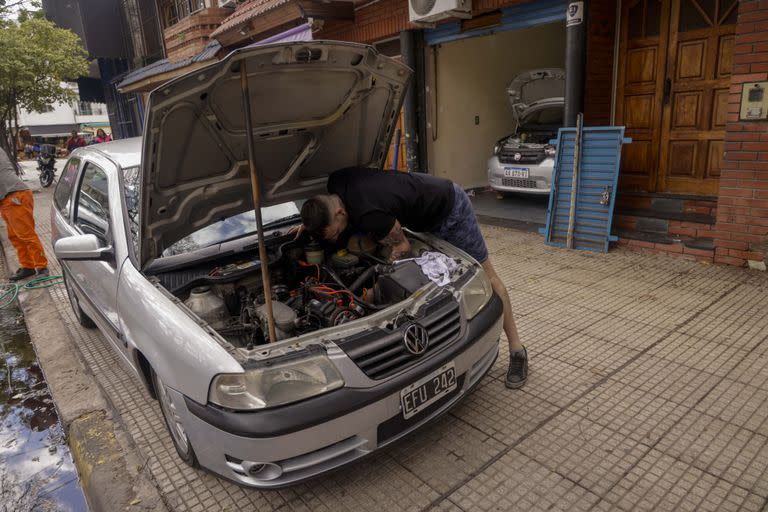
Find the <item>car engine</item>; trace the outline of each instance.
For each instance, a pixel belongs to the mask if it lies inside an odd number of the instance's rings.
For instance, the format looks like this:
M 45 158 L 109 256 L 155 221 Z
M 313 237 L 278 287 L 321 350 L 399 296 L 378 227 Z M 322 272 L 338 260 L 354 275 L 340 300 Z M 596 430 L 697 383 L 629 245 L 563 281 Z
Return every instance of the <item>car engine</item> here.
M 182 301 L 193 312 L 233 345 L 248 348 L 268 342 L 268 322 L 265 294 L 271 294 L 277 341 L 283 339 L 350 322 L 405 299 L 430 281 L 414 261 L 399 262 L 393 265 L 385 263 L 386 249 L 368 240 L 353 238 L 345 250 L 329 253 L 313 240 L 291 240 L 278 245 L 268 244 L 271 285 L 267 293 L 262 284 L 260 263 L 257 253 L 201 265 L 181 271 L 173 271 L 155 274 L 161 284 Z M 417 255 L 430 248 L 418 240 L 411 240 L 413 253 Z

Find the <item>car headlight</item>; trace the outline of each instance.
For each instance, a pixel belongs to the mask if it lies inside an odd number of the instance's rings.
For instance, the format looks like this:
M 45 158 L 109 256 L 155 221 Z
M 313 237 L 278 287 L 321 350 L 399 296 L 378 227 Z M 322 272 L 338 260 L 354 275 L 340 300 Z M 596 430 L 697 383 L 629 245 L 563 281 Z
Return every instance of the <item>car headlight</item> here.
M 463 306 L 466 316 L 470 319 L 477 315 L 489 301 L 493 294 L 493 290 L 490 281 L 482 268 L 478 268 L 476 274 L 462 287 L 462 300 Z
M 209 393 L 209 401 L 223 407 L 236 410 L 248 410 L 261 409 L 288 404 L 325 393 L 343 386 L 345 382 L 336 368 L 325 354 L 316 354 L 305 357 L 292 356 L 283 361 L 278 360 L 257 368 L 249 368 L 243 373 L 217 375 L 213 380 Z

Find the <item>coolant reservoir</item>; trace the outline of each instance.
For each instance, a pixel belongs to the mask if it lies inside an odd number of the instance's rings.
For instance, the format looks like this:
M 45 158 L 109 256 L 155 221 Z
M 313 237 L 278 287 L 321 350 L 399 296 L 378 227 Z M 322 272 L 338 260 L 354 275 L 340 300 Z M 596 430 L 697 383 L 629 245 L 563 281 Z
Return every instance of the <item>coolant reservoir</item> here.
M 202 319 L 211 325 L 212 328 L 216 329 L 224 326 L 229 318 L 229 314 L 224 301 L 207 286 L 192 288 L 189 298 L 184 303 L 187 307 Z

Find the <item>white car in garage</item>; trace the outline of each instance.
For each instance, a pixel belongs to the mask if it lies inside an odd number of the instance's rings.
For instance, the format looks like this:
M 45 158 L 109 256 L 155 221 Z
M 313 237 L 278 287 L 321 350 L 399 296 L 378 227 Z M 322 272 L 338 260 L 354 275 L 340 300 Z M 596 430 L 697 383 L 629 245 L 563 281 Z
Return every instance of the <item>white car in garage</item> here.
M 527 71 L 516 76 L 507 89 L 507 93 L 515 116 L 516 128 L 514 132 L 499 140 L 493 148 L 493 155 L 488 162 L 488 175 L 490 187 L 500 193 L 549 194 L 555 157 L 555 147 L 549 142 L 556 137 L 558 129 L 563 126 L 564 90 L 564 70 L 551 68 Z

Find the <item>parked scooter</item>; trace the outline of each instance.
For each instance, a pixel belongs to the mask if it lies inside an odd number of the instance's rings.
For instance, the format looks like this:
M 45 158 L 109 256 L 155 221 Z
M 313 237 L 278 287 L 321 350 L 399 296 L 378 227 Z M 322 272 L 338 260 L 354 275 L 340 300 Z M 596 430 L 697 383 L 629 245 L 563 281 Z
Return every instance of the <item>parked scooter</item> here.
M 55 155 L 56 149 L 54 145 L 46 144 L 41 145 L 38 161 L 39 180 L 42 187 L 47 188 L 53 183 L 55 176 Z

